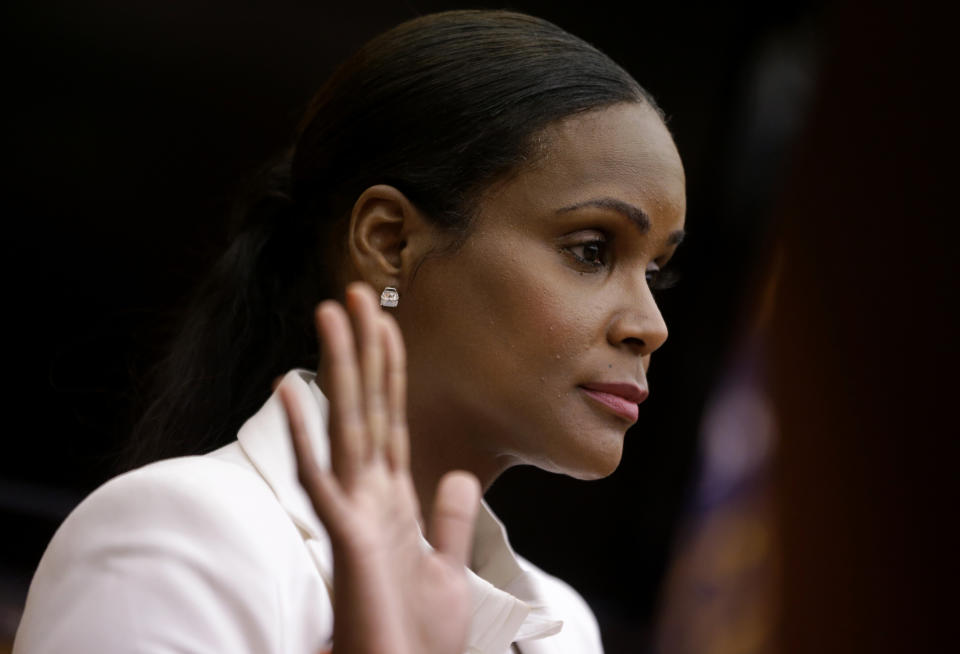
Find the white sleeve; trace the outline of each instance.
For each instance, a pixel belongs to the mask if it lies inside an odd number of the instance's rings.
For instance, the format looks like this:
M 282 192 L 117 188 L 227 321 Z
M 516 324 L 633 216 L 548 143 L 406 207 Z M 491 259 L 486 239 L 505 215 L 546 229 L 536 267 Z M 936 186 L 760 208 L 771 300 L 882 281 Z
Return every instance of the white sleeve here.
M 116 478 L 93 493 L 68 518 L 51 541 L 34 577 L 14 646 L 15 654 L 60 654 L 64 652 L 134 653 L 278 653 L 301 649 L 298 635 L 288 633 L 290 617 L 283 614 L 292 600 L 283 585 L 291 542 L 308 557 L 293 523 L 288 520 L 264 484 L 247 470 L 205 457 L 195 457 L 160 463 Z M 314 615 L 318 625 L 332 623 L 332 615 Z

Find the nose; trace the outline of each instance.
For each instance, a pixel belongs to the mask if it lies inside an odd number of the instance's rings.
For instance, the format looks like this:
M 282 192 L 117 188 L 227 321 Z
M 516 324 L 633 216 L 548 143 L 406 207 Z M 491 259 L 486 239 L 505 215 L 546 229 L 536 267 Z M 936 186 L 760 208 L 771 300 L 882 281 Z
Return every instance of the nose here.
M 641 288 L 630 293 L 628 299 L 613 317 L 608 330 L 608 340 L 613 347 L 629 349 L 637 356 L 647 359 L 652 353 L 663 345 L 668 336 L 667 326 L 648 285 L 644 281 Z

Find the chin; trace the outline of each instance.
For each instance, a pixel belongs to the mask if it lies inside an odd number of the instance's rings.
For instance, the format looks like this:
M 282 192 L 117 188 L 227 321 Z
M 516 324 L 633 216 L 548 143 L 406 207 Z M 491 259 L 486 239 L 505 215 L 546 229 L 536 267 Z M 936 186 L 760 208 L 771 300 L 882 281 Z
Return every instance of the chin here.
M 622 457 L 617 457 L 615 461 L 597 465 L 566 473 L 570 476 L 577 479 L 586 481 L 602 479 L 611 475 L 618 467 Z
M 548 465 L 538 465 L 543 469 L 568 476 L 580 480 L 598 480 L 609 476 L 617 469 L 622 459 L 623 447 L 622 437 L 617 443 L 611 443 L 609 448 L 597 448 L 587 452 L 582 451 L 577 455 L 566 457 L 562 460 L 556 459 L 550 461 Z

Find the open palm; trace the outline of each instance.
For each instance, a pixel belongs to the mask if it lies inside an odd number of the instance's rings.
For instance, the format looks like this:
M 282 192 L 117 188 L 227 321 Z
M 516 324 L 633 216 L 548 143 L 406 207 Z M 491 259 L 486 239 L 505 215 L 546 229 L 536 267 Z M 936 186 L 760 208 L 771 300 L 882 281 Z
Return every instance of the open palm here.
M 480 490 L 477 480 L 466 472 L 447 473 L 437 489 L 428 535 L 432 550 L 419 537 L 420 510 L 409 471 L 409 447 L 405 412 L 406 392 L 405 357 L 401 334 L 394 320 L 379 309 L 374 291 L 364 284 L 352 284 L 345 297 L 352 321 L 337 302 L 323 302 L 316 311 L 317 327 L 322 347 L 319 379 L 330 401 L 330 431 L 331 470 L 317 467 L 309 442 L 302 412 L 293 392 L 281 385 L 279 392 L 287 413 L 298 464 L 299 477 L 331 539 L 334 558 L 334 651 L 338 654 L 460 654 L 465 643 L 471 607 L 464 566 L 468 560 Z

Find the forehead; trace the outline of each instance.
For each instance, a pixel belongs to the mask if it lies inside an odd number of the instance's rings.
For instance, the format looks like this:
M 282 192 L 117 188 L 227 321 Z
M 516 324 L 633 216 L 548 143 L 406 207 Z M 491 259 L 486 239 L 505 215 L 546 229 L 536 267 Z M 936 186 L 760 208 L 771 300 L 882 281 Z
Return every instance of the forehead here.
M 645 103 L 624 103 L 568 117 L 550 125 L 537 136 L 533 160 L 508 184 L 518 200 L 549 206 L 571 205 L 594 196 L 607 196 L 639 206 L 651 216 L 682 222 L 686 208 L 684 170 L 672 138 L 656 111 Z

